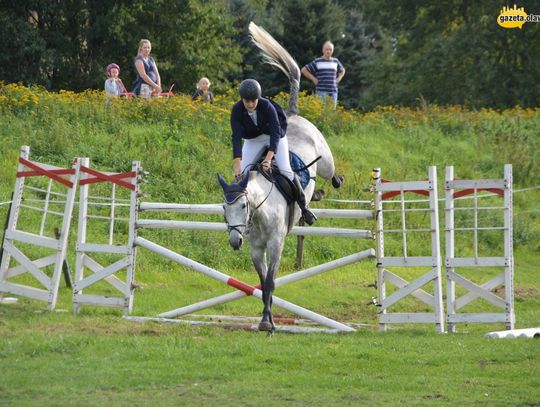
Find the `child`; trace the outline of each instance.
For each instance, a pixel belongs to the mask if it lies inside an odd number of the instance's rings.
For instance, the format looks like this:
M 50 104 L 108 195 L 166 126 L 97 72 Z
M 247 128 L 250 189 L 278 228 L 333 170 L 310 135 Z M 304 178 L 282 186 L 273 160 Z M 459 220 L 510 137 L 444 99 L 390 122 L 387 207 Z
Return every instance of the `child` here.
M 214 102 L 214 98 L 213 94 L 209 90 L 210 84 L 211 84 L 208 78 L 204 77 L 202 78 L 201 78 L 197 85 L 197 89 L 196 91 L 192 96 L 192 100 L 194 101 L 198 99 L 199 98 L 204 101 L 208 102 L 212 104 Z
M 106 68 L 106 73 L 108 78 L 105 82 L 105 91 L 108 95 L 115 96 L 119 96 L 126 93 L 125 88 L 122 82 L 118 76 L 119 76 L 120 69 L 118 65 L 114 63 L 110 63 Z

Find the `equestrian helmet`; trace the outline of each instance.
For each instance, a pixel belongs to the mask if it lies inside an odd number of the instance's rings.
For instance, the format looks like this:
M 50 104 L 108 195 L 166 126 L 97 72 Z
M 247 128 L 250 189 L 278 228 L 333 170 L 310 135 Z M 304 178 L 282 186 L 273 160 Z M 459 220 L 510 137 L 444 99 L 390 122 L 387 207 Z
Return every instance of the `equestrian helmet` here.
M 256 80 L 252 79 L 245 79 L 240 85 L 239 91 L 240 95 L 243 99 L 250 100 L 255 100 L 261 98 L 261 86 Z

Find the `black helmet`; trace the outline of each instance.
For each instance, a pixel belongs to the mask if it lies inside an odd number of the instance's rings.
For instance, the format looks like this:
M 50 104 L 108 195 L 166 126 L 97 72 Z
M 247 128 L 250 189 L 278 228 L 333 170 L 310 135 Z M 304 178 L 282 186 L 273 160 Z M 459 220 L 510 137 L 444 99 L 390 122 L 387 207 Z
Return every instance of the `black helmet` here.
M 261 98 L 261 86 L 256 80 L 252 79 L 245 79 L 240 85 L 239 91 L 240 95 L 243 99 L 250 100 L 255 100 Z

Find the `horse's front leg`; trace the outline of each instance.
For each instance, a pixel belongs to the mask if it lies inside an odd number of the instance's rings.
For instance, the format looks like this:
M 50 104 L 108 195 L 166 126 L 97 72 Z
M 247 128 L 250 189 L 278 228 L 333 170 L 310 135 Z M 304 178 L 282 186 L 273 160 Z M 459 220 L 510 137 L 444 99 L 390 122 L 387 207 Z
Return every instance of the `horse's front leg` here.
M 263 307 L 262 318 L 258 327 L 260 331 L 264 331 L 273 332 L 273 324 L 271 316 L 271 293 L 269 294 L 267 283 L 267 267 L 265 255 L 265 246 L 256 244 L 252 241 L 250 245 L 251 247 L 251 258 L 255 268 L 259 276 L 261 286 Z
M 268 269 L 263 283 L 262 281 L 263 289 L 263 295 L 264 307 L 262 325 L 264 322 L 264 327 L 270 329 L 263 329 L 268 330 L 271 334 L 274 332 L 275 328 L 272 315 L 272 298 L 275 287 L 275 278 L 279 269 L 280 262 L 283 246 L 283 241 L 273 240 L 268 242 L 267 248 L 268 260 Z M 260 324 L 258 329 L 262 330 Z

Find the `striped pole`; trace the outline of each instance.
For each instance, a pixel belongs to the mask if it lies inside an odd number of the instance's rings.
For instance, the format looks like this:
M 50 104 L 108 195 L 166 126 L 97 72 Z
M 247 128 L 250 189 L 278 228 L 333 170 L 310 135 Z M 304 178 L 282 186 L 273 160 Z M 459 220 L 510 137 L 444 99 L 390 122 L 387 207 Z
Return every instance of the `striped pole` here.
M 194 270 L 242 291 L 247 295 L 252 295 L 262 300 L 262 291 L 256 287 L 236 279 L 172 251 L 141 237 L 137 237 L 134 241 L 135 246 L 140 246 Z M 322 325 L 345 332 L 354 332 L 355 329 L 294 304 L 273 295 L 273 303 L 278 306 L 284 309 L 294 313 L 304 318 L 310 319 Z
M 355 263 L 366 258 L 375 257 L 375 252 L 373 248 L 360 252 L 304 270 L 293 273 L 279 278 L 275 280 L 275 286 L 278 287 L 287 284 L 305 279 L 325 272 L 331 270 Z M 189 314 L 221 304 L 227 303 L 243 297 L 247 295 L 244 291 L 237 291 L 229 293 L 210 299 L 206 300 L 184 307 L 159 314 L 158 317 L 168 318 L 172 318 Z

